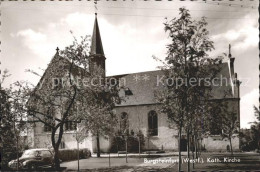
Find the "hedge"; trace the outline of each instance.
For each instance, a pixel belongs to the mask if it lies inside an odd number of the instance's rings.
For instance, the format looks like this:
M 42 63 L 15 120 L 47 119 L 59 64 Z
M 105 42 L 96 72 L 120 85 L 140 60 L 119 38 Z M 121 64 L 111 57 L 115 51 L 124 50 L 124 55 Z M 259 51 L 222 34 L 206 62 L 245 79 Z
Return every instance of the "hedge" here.
M 78 158 L 78 150 L 76 149 L 60 149 L 59 152 L 59 156 L 60 160 L 65 161 L 77 160 Z M 81 159 L 85 159 L 89 157 L 91 157 L 91 153 L 89 149 L 85 148 L 81 149 L 79 149 L 79 158 Z

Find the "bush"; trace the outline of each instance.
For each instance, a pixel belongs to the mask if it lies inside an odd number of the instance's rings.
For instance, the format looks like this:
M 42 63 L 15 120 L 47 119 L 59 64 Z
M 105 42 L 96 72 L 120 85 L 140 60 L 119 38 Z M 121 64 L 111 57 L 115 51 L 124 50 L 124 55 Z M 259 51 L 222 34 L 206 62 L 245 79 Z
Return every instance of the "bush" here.
M 60 149 L 59 152 L 59 157 L 62 161 L 66 161 L 77 160 L 78 158 L 78 150 L 76 149 Z M 85 159 L 89 157 L 91 157 L 91 153 L 89 149 L 85 148 L 83 149 L 79 149 L 79 158 L 81 159 Z
M 242 151 L 250 151 L 249 145 L 246 143 L 242 145 L 241 148 Z
M 140 131 L 139 135 L 132 132 L 132 134 L 128 136 L 127 142 L 127 146 L 128 152 L 132 153 L 136 153 L 139 152 L 139 136 L 140 138 L 141 152 L 143 149 L 145 141 L 144 138 L 144 136 Z M 126 151 L 125 139 L 124 137 L 126 136 L 116 136 L 112 138 L 112 142 L 110 150 L 110 152 L 115 153 L 117 153 L 119 151 Z

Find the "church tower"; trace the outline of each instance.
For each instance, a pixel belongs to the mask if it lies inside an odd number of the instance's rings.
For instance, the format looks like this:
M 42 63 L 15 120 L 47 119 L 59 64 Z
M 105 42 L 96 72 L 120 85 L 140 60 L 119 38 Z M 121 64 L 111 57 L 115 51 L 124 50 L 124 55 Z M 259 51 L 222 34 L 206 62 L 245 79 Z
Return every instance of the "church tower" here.
M 102 76 L 105 77 L 105 62 L 106 58 L 105 57 L 100 34 L 99 25 L 98 27 L 97 13 L 95 13 L 95 20 L 94 27 L 93 31 L 91 44 L 90 57 L 90 72 L 92 73 L 96 71 L 98 69 L 102 70 Z

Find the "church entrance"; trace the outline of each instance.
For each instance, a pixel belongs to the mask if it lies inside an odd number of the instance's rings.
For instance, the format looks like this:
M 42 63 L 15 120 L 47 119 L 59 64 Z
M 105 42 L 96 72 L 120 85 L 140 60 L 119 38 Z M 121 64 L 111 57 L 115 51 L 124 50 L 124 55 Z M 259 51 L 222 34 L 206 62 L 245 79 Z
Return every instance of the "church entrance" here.
M 180 147 L 181 151 L 187 151 L 187 139 L 182 138 L 180 141 Z

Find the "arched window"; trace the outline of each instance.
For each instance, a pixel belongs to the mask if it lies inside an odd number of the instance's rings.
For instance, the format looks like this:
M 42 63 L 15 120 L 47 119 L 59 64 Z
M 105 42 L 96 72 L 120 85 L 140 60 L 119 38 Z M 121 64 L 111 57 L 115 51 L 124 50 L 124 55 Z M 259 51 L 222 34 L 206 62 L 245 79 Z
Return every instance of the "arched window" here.
M 158 116 L 156 112 L 154 111 L 150 111 L 148 114 L 148 131 L 150 136 L 158 136 Z
M 125 112 L 124 111 L 121 115 L 120 120 L 120 128 L 121 134 L 125 134 L 129 132 L 129 127 L 128 114 Z

